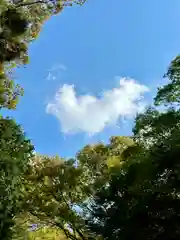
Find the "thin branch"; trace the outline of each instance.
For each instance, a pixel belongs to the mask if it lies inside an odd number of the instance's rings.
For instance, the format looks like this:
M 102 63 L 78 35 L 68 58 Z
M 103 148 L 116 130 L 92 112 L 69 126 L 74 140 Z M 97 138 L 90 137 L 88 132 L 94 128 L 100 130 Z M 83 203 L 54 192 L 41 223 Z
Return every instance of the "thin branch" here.
M 48 2 L 46 1 L 38 0 L 38 1 L 26 3 L 17 4 L 16 6 L 17 8 L 21 7 L 28 6 L 35 4 L 45 4 Z
M 71 223 L 73 227 L 73 231 L 74 230 L 78 233 L 81 238 L 81 239 L 86 240 L 86 239 L 81 231 L 76 227 L 76 223 L 75 222 L 71 220 L 70 223 Z M 61 197 L 69 210 L 70 210 L 70 215 L 72 210 L 63 194 L 63 192 L 60 192 L 61 196 Z M 51 191 L 51 193 L 55 200 L 58 201 L 58 199 L 56 195 L 55 195 L 53 191 Z
M 28 6 L 36 4 L 47 4 L 47 1 L 39 0 L 38 1 L 26 3 L 21 2 L 21 3 L 16 5 L 17 8 L 21 7 Z M 75 0 L 74 3 L 79 5 L 83 5 L 86 1 L 87 0 L 78 0 L 80 1 L 76 0 L 78 1 Z M 70 3 L 66 3 L 66 0 L 63 5 L 62 3 L 62 6 L 69 6 Z M 16 4 L 15 2 L 14 4 Z

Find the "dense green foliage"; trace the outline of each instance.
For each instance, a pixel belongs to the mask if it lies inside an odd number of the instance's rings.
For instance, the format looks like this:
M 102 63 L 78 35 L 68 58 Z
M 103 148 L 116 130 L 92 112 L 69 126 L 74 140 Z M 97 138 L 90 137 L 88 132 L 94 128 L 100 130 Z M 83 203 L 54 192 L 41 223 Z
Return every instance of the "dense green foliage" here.
M 155 103 L 165 103 L 167 107 L 166 111 L 161 112 L 152 107 L 148 109 L 142 114 L 138 115 L 135 121 L 134 134 L 134 140 L 138 146 L 133 148 L 137 150 L 132 152 L 132 148 L 125 150 L 125 160 L 118 172 L 112 174 L 110 179 L 94 196 L 90 203 L 91 212 L 87 219 L 88 228 L 95 233 L 95 236 L 99 235 L 106 239 L 180 239 L 180 197 L 179 193 L 180 189 L 180 164 L 179 160 L 180 150 L 180 110 L 176 107 L 172 108 L 172 103 L 179 101 L 179 75 L 178 71 L 180 66 L 176 58 L 172 63 L 167 74 L 171 82 L 159 90 L 155 99 Z
M 164 77 L 167 77 L 170 81 L 168 84 L 160 88 L 159 89 L 159 90 L 156 97 L 155 98 L 155 103 L 156 105 L 165 104 L 165 105 L 170 104 L 174 104 L 174 103 L 178 104 L 180 101 L 180 55 L 178 55 L 172 62 L 167 72 Z
M 27 140 L 20 126 L 17 125 L 12 119 L 8 119 L 0 118 L 0 239 L 11 239 L 11 234 L 10 228 L 13 224 L 13 218 L 21 211 L 22 203 L 22 181 L 23 175 L 27 170 L 28 164 L 32 157 L 33 146 L 31 145 L 29 140 Z

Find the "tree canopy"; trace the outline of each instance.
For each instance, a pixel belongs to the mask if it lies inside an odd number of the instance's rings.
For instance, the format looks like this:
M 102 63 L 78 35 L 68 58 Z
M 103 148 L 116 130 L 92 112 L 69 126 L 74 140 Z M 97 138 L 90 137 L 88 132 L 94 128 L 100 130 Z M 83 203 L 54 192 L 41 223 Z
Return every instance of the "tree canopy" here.
M 14 120 L 0 117 L 0 122 L 0 194 L 0 239 L 5 240 L 11 239 L 11 234 L 10 227 L 13 226 L 13 218 L 21 211 L 22 203 L 22 181 L 23 175 L 27 170 L 29 162 L 33 156 L 33 150 L 34 148 L 31 144 L 29 140 L 27 140 L 25 135 L 23 131 L 20 126 L 16 124 Z
M 160 103 L 166 103 L 167 109 L 162 112 L 157 110 L 155 107 L 149 108 L 143 113 L 138 115 L 135 121 L 134 132 L 134 141 L 136 142 L 138 151 L 133 151 L 133 154 L 124 154 L 126 158 L 121 166 L 120 170 L 111 176 L 110 180 L 96 193 L 91 201 L 91 212 L 87 219 L 87 223 L 90 230 L 94 232 L 94 236 L 99 235 L 106 239 L 130 239 L 134 238 L 139 239 L 179 239 L 180 235 L 180 221 L 179 217 L 180 212 L 179 183 L 180 179 L 179 158 L 180 150 L 179 146 L 180 140 L 180 130 L 179 126 L 180 122 L 179 113 L 180 115 L 180 109 L 176 107 L 172 107 L 172 103 L 179 101 L 178 91 L 179 72 L 179 65 L 176 58 L 171 64 L 166 75 L 169 77 L 170 83 L 159 90 L 155 99 L 155 104 Z M 131 148 L 124 151 L 132 153 L 132 146 Z
M 13 119 L 0 116 L 0 239 L 5 240 L 37 239 L 72 240 L 111 240 L 116 239 L 127 240 L 136 238 L 142 240 L 180 239 L 180 164 L 179 160 L 180 150 L 180 56 L 177 56 L 170 64 L 164 77 L 168 80 L 167 84 L 159 88 L 153 104 L 135 118 L 132 136 L 112 136 L 107 144 L 99 143 L 83 147 L 74 158 L 66 159 L 56 156 L 45 156 L 34 152 L 34 148 L 21 126 L 16 123 Z M 15 109 L 18 97 L 24 93 L 21 87 L 15 84 L 8 73 L 9 69 L 28 63 L 28 44 L 36 39 L 44 22 L 50 17 L 62 11 L 65 6 L 76 4 L 82 4 L 86 1 L 64 0 L 17 0 L 11 1 L 1 0 L 0 7 L 0 108 Z

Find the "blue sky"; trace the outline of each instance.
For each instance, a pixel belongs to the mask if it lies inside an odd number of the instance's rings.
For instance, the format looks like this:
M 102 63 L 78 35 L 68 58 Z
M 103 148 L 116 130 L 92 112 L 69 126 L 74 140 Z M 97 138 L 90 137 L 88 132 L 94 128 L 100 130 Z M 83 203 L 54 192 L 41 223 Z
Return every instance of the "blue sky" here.
M 126 135 L 131 134 L 134 112 L 139 109 L 135 103 L 142 92 L 145 97 L 141 105 L 151 102 L 157 86 L 163 83 L 162 77 L 166 70 L 169 63 L 180 51 L 180 31 L 179 27 L 180 17 L 180 0 L 152 0 L 148 1 L 140 0 L 89 0 L 83 7 L 76 6 L 65 9 L 62 13 L 46 22 L 37 40 L 29 48 L 30 61 L 29 65 L 16 71 L 16 81 L 24 87 L 25 93 L 15 111 L 7 111 L 6 114 L 14 117 L 23 127 L 35 146 L 36 151 L 42 154 L 57 155 L 71 157 L 86 144 L 99 141 L 107 141 L 111 135 Z M 130 116 L 130 120 L 120 121 L 123 116 Z M 119 86 L 119 81 L 124 79 L 126 84 Z M 94 136 L 89 136 L 90 130 L 94 131 Z M 56 93 L 57 101 L 53 99 Z M 108 127 L 103 127 L 107 121 Z M 146 87 L 150 89 L 146 93 Z M 127 80 L 127 78 L 135 80 Z

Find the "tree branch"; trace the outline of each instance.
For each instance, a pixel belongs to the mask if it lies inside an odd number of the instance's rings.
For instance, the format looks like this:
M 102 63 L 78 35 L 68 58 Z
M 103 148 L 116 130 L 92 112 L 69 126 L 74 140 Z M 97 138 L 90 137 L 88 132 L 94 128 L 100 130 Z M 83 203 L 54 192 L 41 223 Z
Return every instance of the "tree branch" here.
M 79 237 L 81 237 L 82 240 L 86 240 L 86 239 L 81 231 L 76 227 L 76 223 L 71 219 L 71 221 L 69 221 L 72 226 L 73 226 L 73 230 L 74 230 L 78 233 Z M 62 190 L 61 193 L 60 191 L 61 197 L 64 202 L 69 210 L 69 214 L 70 212 L 70 215 L 72 210 L 63 194 Z M 57 197 L 52 190 L 51 193 L 52 195 L 56 201 L 59 201 Z M 75 239 L 77 239 L 76 236 Z
M 21 7 L 28 6 L 36 4 L 47 4 L 47 1 L 40 0 L 33 2 L 29 2 L 23 3 L 23 2 L 22 0 L 20 4 L 13 2 L 16 6 L 17 8 Z M 86 1 L 87 0 L 80 0 L 78 1 L 74 0 L 74 3 L 79 5 L 83 5 Z M 68 6 L 70 3 L 69 4 L 64 2 L 65 3 L 61 5 L 64 7 L 65 6 Z
M 48 2 L 46 1 L 38 0 L 38 1 L 26 3 L 17 4 L 16 6 L 17 8 L 21 7 L 28 6 L 35 4 L 45 4 Z

